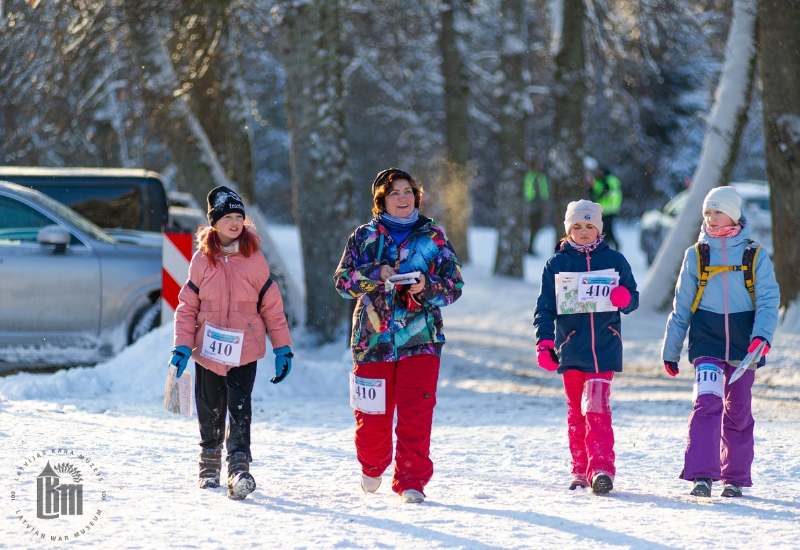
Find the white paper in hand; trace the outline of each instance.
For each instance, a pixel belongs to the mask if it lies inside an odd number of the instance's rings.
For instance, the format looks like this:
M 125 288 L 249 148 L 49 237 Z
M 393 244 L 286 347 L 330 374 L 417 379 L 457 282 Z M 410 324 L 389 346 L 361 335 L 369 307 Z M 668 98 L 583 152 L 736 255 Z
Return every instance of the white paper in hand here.
M 397 274 L 388 278 L 387 280 L 394 285 L 410 285 L 418 283 L 421 275 L 421 271 L 408 272 L 410 273 Z
M 752 370 L 754 370 L 762 355 L 766 343 L 762 340 L 760 344 L 742 360 L 740 364 L 731 375 L 728 383 L 731 384 L 738 380 L 746 371 L 752 367 Z
M 192 415 L 192 398 L 193 396 L 191 378 L 191 374 L 188 369 L 185 369 L 181 377 L 177 378 L 177 366 L 171 365 L 169 370 L 164 393 L 164 408 L 168 411 L 177 414 L 189 417 Z

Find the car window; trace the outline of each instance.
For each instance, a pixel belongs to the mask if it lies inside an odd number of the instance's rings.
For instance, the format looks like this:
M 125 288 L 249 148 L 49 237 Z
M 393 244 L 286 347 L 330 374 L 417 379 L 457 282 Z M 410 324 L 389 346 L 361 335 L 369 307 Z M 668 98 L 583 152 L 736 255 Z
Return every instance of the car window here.
M 665 214 L 675 217 L 678 216 L 685 206 L 688 200 L 689 195 L 688 191 L 683 191 L 677 195 L 671 200 L 666 204 L 663 210 Z
M 99 241 L 111 244 L 116 244 L 116 240 L 94 224 L 71 209 L 43 194 L 32 190 L 25 190 L 23 197 L 51 212 L 58 216 L 81 231 L 85 234 Z M 73 236 L 73 241 L 76 245 L 81 242 Z
M 107 228 L 139 229 L 142 222 L 142 196 L 139 188 L 135 186 L 117 186 L 43 185 L 35 187 L 40 191 L 71 208 L 100 227 Z
M 38 231 L 44 226 L 56 224 L 55 221 L 27 205 L 11 198 L 0 196 L 0 244 L 7 244 L 36 243 Z M 73 234 L 71 244 L 82 244 Z

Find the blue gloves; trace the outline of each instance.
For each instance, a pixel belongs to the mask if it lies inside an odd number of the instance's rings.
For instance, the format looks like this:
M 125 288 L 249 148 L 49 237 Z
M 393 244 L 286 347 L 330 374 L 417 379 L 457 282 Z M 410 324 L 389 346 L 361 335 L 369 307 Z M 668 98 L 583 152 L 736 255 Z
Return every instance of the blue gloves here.
M 187 346 L 178 346 L 172 350 L 172 356 L 170 361 L 170 365 L 175 365 L 177 368 L 177 377 L 180 378 L 185 369 L 188 365 L 188 362 L 192 355 L 192 350 Z
M 291 360 L 294 356 L 289 346 L 284 346 L 273 350 L 273 351 L 276 356 L 275 363 L 276 376 L 270 380 L 273 384 L 277 384 L 286 378 L 291 370 Z

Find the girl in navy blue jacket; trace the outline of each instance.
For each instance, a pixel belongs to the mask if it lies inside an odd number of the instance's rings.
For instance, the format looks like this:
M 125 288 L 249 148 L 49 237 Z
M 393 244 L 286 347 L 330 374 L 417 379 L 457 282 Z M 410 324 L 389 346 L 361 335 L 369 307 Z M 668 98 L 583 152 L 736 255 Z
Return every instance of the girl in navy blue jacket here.
M 620 311 L 627 314 L 638 308 L 638 293 L 630 265 L 623 256 L 603 242 L 602 206 L 586 200 L 569 203 L 564 222 L 567 236 L 559 243 L 556 253 L 545 265 L 534 320 L 538 365 L 545 369 L 562 373 L 567 401 L 568 438 L 571 455 L 572 480 L 569 489 L 591 486 L 594 493 L 606 493 L 612 489 L 615 470 L 614 440 L 609 402 L 611 381 L 614 373 L 622 371 L 622 349 Z M 616 311 L 563 314 L 557 314 L 556 273 L 597 271 L 612 269 L 619 273 L 619 285 L 611 285 L 610 300 Z

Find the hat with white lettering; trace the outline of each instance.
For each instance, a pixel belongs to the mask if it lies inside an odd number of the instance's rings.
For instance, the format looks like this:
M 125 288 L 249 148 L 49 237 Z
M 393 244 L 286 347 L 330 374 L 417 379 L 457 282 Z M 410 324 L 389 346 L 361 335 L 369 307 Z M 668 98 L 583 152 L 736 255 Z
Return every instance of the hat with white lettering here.
M 564 225 L 566 234 L 569 234 L 570 229 L 575 223 L 582 222 L 588 222 L 595 226 L 598 230 L 598 234 L 602 234 L 603 229 L 602 214 L 602 205 L 587 200 L 569 202 L 565 216 Z
M 238 213 L 245 217 L 244 205 L 242 200 L 237 193 L 225 186 L 218 186 L 209 192 L 207 198 L 208 205 L 207 216 L 210 225 L 213 225 L 228 213 Z
M 741 219 L 741 210 L 742 198 L 734 188 L 730 186 L 723 186 L 712 189 L 706 196 L 703 202 L 703 215 L 709 210 L 717 210 L 722 212 L 728 216 L 736 223 Z

